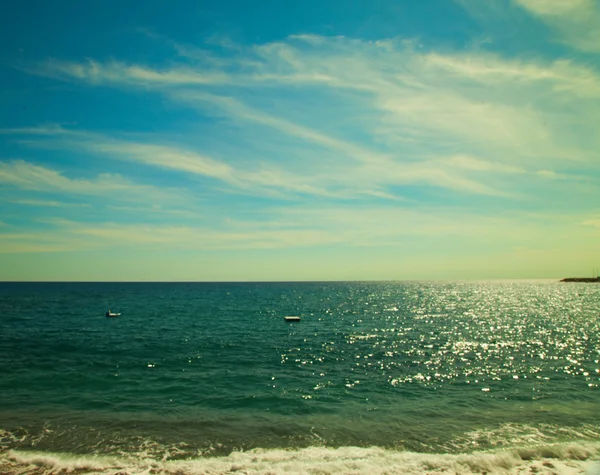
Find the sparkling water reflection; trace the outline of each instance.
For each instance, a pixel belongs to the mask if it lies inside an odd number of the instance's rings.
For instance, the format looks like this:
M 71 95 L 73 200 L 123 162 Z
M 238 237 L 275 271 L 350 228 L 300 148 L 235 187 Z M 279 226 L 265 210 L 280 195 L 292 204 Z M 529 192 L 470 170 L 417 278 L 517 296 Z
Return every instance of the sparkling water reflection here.
M 2 368 L 0 426 L 8 430 L 0 443 L 8 447 L 35 446 L 55 449 L 114 452 L 148 440 L 179 449 L 184 454 L 257 447 L 295 447 L 319 444 L 400 447 L 422 451 L 460 451 L 518 440 L 516 433 L 549 440 L 597 437 L 599 423 L 600 285 L 537 282 L 417 283 L 382 283 L 176 284 L 0 284 L 0 364 Z M 291 314 L 303 317 L 299 324 L 284 323 L 282 316 Z M 123 314 L 119 319 L 102 318 L 108 307 Z

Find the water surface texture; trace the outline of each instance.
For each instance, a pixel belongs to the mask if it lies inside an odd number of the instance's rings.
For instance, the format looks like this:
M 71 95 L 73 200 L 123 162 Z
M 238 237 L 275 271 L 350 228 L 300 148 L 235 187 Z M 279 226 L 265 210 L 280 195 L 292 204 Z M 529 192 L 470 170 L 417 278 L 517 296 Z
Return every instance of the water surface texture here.
M 346 450 L 351 447 L 395 453 L 462 455 L 498 449 L 522 449 L 541 444 L 595 444 L 600 432 L 600 285 L 541 282 L 485 282 L 463 283 L 392 282 L 386 283 L 0 283 L 0 445 L 4 458 L 14 464 L 29 452 L 104 457 L 144 457 L 162 461 L 207 460 L 251 450 Z M 286 323 L 284 315 L 299 315 L 301 323 Z M 115 319 L 103 316 L 108 308 L 123 315 Z

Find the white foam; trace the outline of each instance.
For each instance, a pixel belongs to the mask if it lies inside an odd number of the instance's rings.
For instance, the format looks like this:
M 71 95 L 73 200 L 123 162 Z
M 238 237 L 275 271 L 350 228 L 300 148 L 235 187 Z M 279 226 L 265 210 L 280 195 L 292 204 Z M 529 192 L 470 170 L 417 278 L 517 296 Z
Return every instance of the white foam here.
M 362 474 L 377 475 L 437 473 L 472 474 L 523 474 L 527 473 L 568 475 L 577 474 L 600 475 L 600 444 L 566 444 L 562 445 L 546 445 L 512 450 L 453 455 L 447 454 L 429 454 L 405 452 L 376 448 L 341 447 L 337 449 L 321 447 L 311 447 L 299 450 L 268 450 L 258 449 L 245 452 L 234 452 L 224 457 L 206 457 L 176 461 L 168 461 L 149 458 L 121 458 L 94 456 L 87 457 L 39 452 L 11 451 L 0 454 L 0 473 L 13 474 L 42 474 L 47 475 L 61 473 L 94 474 L 102 475 L 115 474 L 127 475 L 157 473 L 178 475 L 191 474 L 215 475 L 237 473 L 241 474 L 282 475 L 308 474 L 331 475 L 353 475 Z

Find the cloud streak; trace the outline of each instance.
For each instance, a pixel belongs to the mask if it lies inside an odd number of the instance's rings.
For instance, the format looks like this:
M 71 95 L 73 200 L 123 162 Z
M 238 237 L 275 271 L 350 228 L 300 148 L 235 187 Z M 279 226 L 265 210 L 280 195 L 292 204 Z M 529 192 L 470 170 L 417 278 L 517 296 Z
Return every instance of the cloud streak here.
M 38 128 L 15 129 L 0 131 L 5 134 L 33 136 L 43 136 L 44 140 L 30 140 L 20 141 L 25 145 L 38 148 L 55 148 L 101 155 L 117 160 L 129 161 L 150 166 L 214 179 L 241 190 L 254 193 L 281 196 L 278 190 L 317 195 L 330 195 L 326 190 L 311 185 L 308 177 L 302 177 L 289 173 L 274 166 L 260 166 L 245 170 L 189 149 L 152 143 L 146 143 L 114 138 L 96 133 L 70 130 L 60 127 L 42 127 Z M 90 192 L 99 188 L 106 191 L 126 188 L 120 176 L 103 175 L 99 177 L 101 183 L 90 186 L 87 182 L 69 182 L 58 174 L 20 161 L 16 161 L 11 164 L 0 164 L 0 179 L 23 188 L 52 184 L 56 188 L 76 192 L 84 190 Z
M 148 73 L 143 79 L 128 66 L 117 63 L 94 63 L 92 69 L 81 64 L 45 63 L 37 73 L 49 75 L 60 73 L 74 79 L 117 86 L 148 88 L 151 83 L 172 98 L 208 102 L 239 117 L 258 122 L 326 147 L 348 152 L 349 156 L 372 160 L 382 153 L 361 145 L 361 150 L 344 139 L 306 127 L 291 119 L 278 119 L 243 103 L 250 89 L 272 97 L 278 97 L 281 89 L 294 88 L 310 96 L 314 90 L 327 91 L 335 98 L 345 91 L 354 91 L 343 99 L 352 101 L 356 111 L 372 119 L 365 127 L 380 138 L 389 142 L 416 143 L 434 139 L 454 148 L 449 154 L 489 155 L 493 149 L 499 151 L 493 159 L 499 161 L 498 155 L 527 156 L 529 160 L 544 154 L 557 160 L 579 158 L 590 159 L 587 151 L 565 132 L 564 122 L 576 120 L 570 111 L 579 107 L 591 114 L 589 105 L 579 101 L 600 98 L 600 76 L 592 69 L 563 60 L 550 62 L 507 60 L 490 53 L 448 54 L 420 52 L 414 44 L 395 40 L 372 42 L 304 35 L 292 37 L 287 41 L 241 49 L 236 57 L 205 71 L 202 64 L 196 66 L 195 73 L 180 74 L 181 66 L 174 66 L 167 72 L 138 66 Z M 227 95 L 194 78 L 194 74 L 201 76 L 216 74 L 229 87 Z M 567 107 L 561 115 L 552 110 L 553 104 Z M 549 93 L 556 98 L 548 104 Z
M 586 52 L 600 52 L 600 8 L 597 2 L 593 0 L 571 0 L 567 1 L 557 0 L 515 0 L 520 6 L 539 18 L 553 28 L 557 30 L 566 44 Z
M 78 208 L 83 207 L 89 207 L 92 205 L 85 203 L 68 203 L 56 201 L 24 199 L 23 199 L 21 200 L 13 200 L 10 202 L 21 205 L 32 206 L 44 207 L 61 208 L 67 208 L 74 207 Z
M 102 196 L 109 196 L 115 194 L 122 196 L 160 196 L 165 194 L 164 190 L 150 186 L 136 184 L 117 174 L 100 174 L 94 179 L 68 178 L 59 171 L 21 160 L 15 160 L 7 162 L 0 162 L 0 183 L 26 190 L 45 192 L 58 192 L 68 194 Z M 23 200 L 22 204 L 33 204 L 51 206 L 61 206 L 58 202 L 42 202 L 35 200 Z
M 535 216 L 528 213 L 513 213 L 500 217 L 475 214 L 456 209 L 425 209 L 420 211 L 400 207 L 384 209 L 374 208 L 329 207 L 317 210 L 307 207 L 292 209 L 287 208 L 273 209 L 269 214 L 263 213 L 259 220 L 221 220 L 199 225 L 177 224 L 95 222 L 60 219 L 44 219 L 45 228 L 11 231 L 10 227 L 0 234 L 0 248 L 2 253 L 27 252 L 59 252 L 78 250 L 130 249 L 152 251 L 211 251 L 297 249 L 334 246 L 369 248 L 401 248 L 407 245 L 425 248 L 443 234 L 446 246 L 458 246 L 465 242 L 473 246 L 495 248 L 500 242 L 512 249 L 563 242 L 572 232 L 570 228 L 581 225 L 589 230 L 585 234 L 588 241 L 598 237 L 598 221 L 596 215 L 560 215 Z
M 98 134 L 75 131 L 71 136 L 66 128 L 41 128 L 38 133 L 43 136 L 51 135 L 52 130 L 57 130 L 55 142 L 24 142 L 34 146 L 48 146 L 99 154 L 115 159 L 133 161 L 146 165 L 213 178 L 246 192 L 282 197 L 276 190 L 341 199 L 352 199 L 362 195 L 397 200 L 403 197 L 382 191 L 386 186 L 408 184 L 423 184 L 461 192 L 498 196 L 503 193 L 457 174 L 456 169 L 471 170 L 488 170 L 494 168 L 505 172 L 511 168 L 488 164 L 480 160 L 471 158 L 471 166 L 454 166 L 459 157 L 454 158 L 402 164 L 384 155 L 369 151 L 359 146 L 327 137 L 317 132 L 265 114 L 253 111 L 232 101 L 226 103 L 235 105 L 230 111 L 235 118 L 259 123 L 324 146 L 342 154 L 341 158 L 336 159 L 337 167 L 335 177 L 320 172 L 317 177 L 288 172 L 259 164 L 259 168 L 241 169 L 188 150 L 159 145 L 112 139 Z M 89 193 L 98 188 L 106 192 L 118 185 L 121 177 L 100 176 L 100 186 L 91 186 L 85 181 L 68 183 L 56 173 L 15 162 L 12 168 L 20 168 L 19 172 L 3 179 L 23 188 L 31 187 L 33 183 L 54 183 L 56 189 L 74 192 L 85 190 Z M 13 130 L 12 133 L 34 135 L 39 131 L 31 129 Z M 315 161 L 311 169 L 318 170 L 320 165 Z M 359 164 L 347 164 L 347 158 L 354 160 Z M 239 114 L 241 108 L 245 113 Z

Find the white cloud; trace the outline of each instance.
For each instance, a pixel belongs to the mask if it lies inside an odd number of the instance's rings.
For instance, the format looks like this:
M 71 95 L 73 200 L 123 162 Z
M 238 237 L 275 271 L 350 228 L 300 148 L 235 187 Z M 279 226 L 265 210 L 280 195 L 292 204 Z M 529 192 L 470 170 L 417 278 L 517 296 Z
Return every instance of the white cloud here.
M 63 208 L 76 207 L 76 208 L 83 207 L 89 207 L 92 205 L 85 203 L 68 203 L 57 201 L 42 200 L 26 199 L 20 200 L 11 200 L 10 202 L 17 204 L 32 206 L 51 207 Z
M 128 180 L 117 174 L 102 173 L 93 179 L 69 178 L 59 171 L 21 160 L 14 160 L 6 162 L 0 162 L 0 184 L 12 186 L 24 190 L 94 196 L 116 199 L 120 201 L 126 200 L 143 201 L 148 202 L 156 199 L 165 200 L 179 201 L 181 193 L 146 185 L 137 184 Z M 53 206 L 63 206 L 66 204 L 55 201 L 42 201 L 35 199 L 20 200 L 22 204 Z
M 434 160 L 415 163 L 404 163 L 392 155 L 375 151 L 349 141 L 340 140 L 304 126 L 250 108 L 231 98 L 225 98 L 202 93 L 183 93 L 175 96 L 181 101 L 187 104 L 202 103 L 206 102 L 217 105 L 226 111 L 233 120 L 249 121 L 260 124 L 337 152 L 341 158 L 337 162 L 340 170 L 345 170 L 344 174 L 337 174 L 338 181 L 345 182 L 347 186 L 351 186 L 359 193 L 393 199 L 398 199 L 399 197 L 380 190 L 379 187 L 388 185 L 423 184 L 469 193 L 496 195 L 500 196 L 504 194 L 457 173 L 456 168 L 473 169 L 473 166 L 453 167 L 455 160 Z M 486 169 L 505 170 L 513 170 L 513 167 L 498 165 L 493 167 L 488 164 Z M 331 182 L 333 177 L 327 177 L 324 182 Z M 318 165 L 314 164 L 313 169 L 318 170 Z M 480 165 L 487 162 L 479 161 Z M 471 157 L 471 162 L 477 160 Z
M 522 60 L 505 58 L 480 50 L 473 50 L 467 53 L 451 53 L 421 52 L 412 42 L 396 40 L 369 42 L 339 37 L 334 38 L 298 35 L 290 37 L 288 41 L 258 45 L 250 49 L 240 49 L 238 55 L 229 59 L 218 58 L 203 50 L 197 52 L 213 62 L 208 70 L 203 63 L 195 66 L 183 65 L 157 70 L 144 66 L 119 63 L 49 61 L 29 70 L 33 73 L 50 76 L 76 79 L 99 83 L 147 87 L 152 84 L 178 88 L 184 86 L 202 87 L 212 84 L 247 87 L 310 85 L 321 87 L 344 88 L 380 94 L 393 94 L 400 90 L 416 92 L 433 86 L 442 90 L 455 88 L 457 79 L 473 80 L 495 85 L 502 84 L 514 87 L 513 80 L 547 83 L 557 90 L 577 95 L 600 96 L 600 80 L 595 70 L 563 59 L 550 62 L 529 58 Z
M 501 173 L 518 174 L 526 173 L 526 171 L 520 167 L 507 165 L 500 163 L 496 163 L 482 160 L 475 157 L 463 155 L 456 155 L 443 161 L 449 165 L 469 170 L 480 171 L 496 171 Z
M 260 221 L 250 220 L 224 220 L 220 222 L 211 222 L 210 226 L 175 225 L 144 223 L 131 224 L 107 222 L 94 223 L 57 219 L 44 219 L 44 228 L 16 233 L 0 233 L 0 247 L 5 252 L 57 252 L 66 250 L 131 248 L 153 250 L 186 250 L 279 249 L 334 245 L 367 246 L 396 245 L 397 240 L 404 237 L 445 235 L 449 238 L 453 236 L 468 239 L 486 237 L 494 228 L 497 240 L 509 234 L 510 220 L 464 215 L 454 212 L 439 213 L 435 210 L 420 212 L 406 208 L 376 209 L 325 208 L 321 209 L 297 208 L 273 210 L 270 219 L 263 215 Z
M 331 137 L 318 131 L 266 113 L 253 109 L 230 97 L 226 97 L 209 94 L 184 92 L 172 96 L 187 104 L 207 102 L 226 110 L 231 117 L 259 123 L 286 133 L 343 153 L 349 157 L 365 162 L 369 162 L 385 160 L 384 156 L 361 146 Z
M 594 0 L 518 0 L 514 0 L 519 4 L 537 14 L 548 16 L 568 16 L 573 15 L 577 16 L 594 11 Z
M 565 43 L 577 49 L 588 52 L 600 52 L 600 8 L 597 1 L 593 0 L 513 0 L 519 5 L 557 30 Z
M 547 94 L 547 89 L 570 96 L 600 98 L 600 77 L 596 71 L 584 65 L 580 65 L 565 59 L 556 60 L 546 64 L 536 61 L 511 60 L 503 59 L 493 54 L 479 51 L 457 55 L 430 53 L 424 56 L 424 62 L 434 69 L 454 75 L 453 79 L 461 78 L 468 81 L 476 81 L 487 85 L 507 86 L 507 81 L 519 81 L 525 86 L 531 84 L 531 92 L 535 93 L 535 88 L 539 88 L 538 93 Z M 519 88 L 512 84 L 511 89 Z
M 0 133 L 50 137 L 46 140 L 32 140 L 20 141 L 24 145 L 43 148 L 56 148 L 104 155 L 113 159 L 130 161 L 189 174 L 213 178 L 241 191 L 258 194 L 271 195 L 281 197 L 283 192 L 329 196 L 334 194 L 311 183 L 311 178 L 288 172 L 274 165 L 256 164 L 242 168 L 185 148 L 117 139 L 97 133 L 70 130 L 60 127 L 40 127 L 42 128 L 6 129 Z M 59 174 L 45 171 L 34 180 L 29 180 L 26 175 L 34 174 L 35 168 L 20 166 L 18 162 L 13 162 L 12 168 L 21 168 L 20 173 L 6 174 L 5 181 L 19 182 L 21 187 L 27 187 L 27 181 L 38 183 L 44 177 L 56 185 L 65 184 L 65 180 L 60 180 Z M 118 176 L 102 175 L 98 178 L 104 182 L 110 181 L 110 187 L 118 186 L 122 178 Z M 94 190 L 82 182 L 79 187 L 76 182 L 68 185 L 72 192 L 75 188 Z
M 118 175 L 102 174 L 95 180 L 70 179 L 62 175 L 60 172 L 20 160 L 15 160 L 8 162 L 0 162 L 0 182 L 16 186 L 25 189 L 46 191 L 53 190 L 86 194 L 104 194 L 108 192 L 121 191 L 130 189 L 132 184 L 128 182 Z
M 600 51 L 599 41 L 600 7 L 596 0 L 453 0 L 460 5 L 477 21 L 485 28 L 487 35 L 491 34 L 492 40 L 504 45 L 516 45 L 523 50 L 531 52 L 532 41 L 542 39 L 548 42 L 562 43 L 576 50 L 587 53 L 596 53 Z M 541 25 L 550 27 L 549 31 L 538 27 L 535 23 L 529 23 L 530 19 L 541 22 Z M 547 33 L 551 34 L 546 38 Z
M 90 223 L 71 221 L 60 219 L 48 219 L 45 224 L 51 225 L 53 229 L 39 229 L 34 231 L 15 233 L 0 233 L 0 252 L 8 253 L 19 252 L 53 252 L 101 249 L 193 250 L 197 251 L 237 249 L 275 249 L 295 247 L 307 247 L 341 242 L 342 237 L 333 231 L 312 228 L 292 229 L 278 228 L 264 229 L 255 223 L 251 229 L 229 229 L 219 226 L 214 222 L 209 226 L 169 225 L 145 224 Z
M 0 254 L 27 253 L 40 253 L 63 252 L 68 252 L 93 249 L 88 243 L 80 239 L 78 240 L 74 237 L 69 237 L 59 229 L 52 232 L 37 230 L 21 230 L 17 232 L 12 231 L 0 232 Z
M 468 52 L 433 52 L 420 48 L 419 42 L 394 39 L 371 42 L 340 37 L 298 35 L 279 42 L 230 49 L 223 57 L 205 50 L 178 46 L 178 51 L 189 63 L 158 69 L 118 62 L 46 62 L 37 73 L 89 82 L 146 89 L 154 84 L 159 92 L 180 105 L 194 108 L 201 116 L 217 116 L 220 125 L 235 123 L 236 127 L 215 127 L 212 139 L 237 143 L 236 153 L 203 153 L 199 145 L 168 145 L 142 140 L 115 139 L 97 134 L 56 132 L 56 143 L 108 157 L 211 178 L 232 193 L 249 193 L 276 198 L 311 195 L 339 199 L 402 199 L 404 186 L 432 187 L 462 193 L 525 199 L 535 193 L 549 194 L 549 187 L 559 177 L 562 192 L 574 190 L 576 163 L 586 163 L 589 169 L 597 169 L 596 150 L 600 143 L 593 123 L 600 105 L 600 75 L 591 67 L 572 60 L 548 60 L 530 57 L 509 59 L 477 48 Z M 529 6 L 539 12 L 546 12 L 549 4 Z M 52 137 L 52 127 L 39 132 Z M 255 153 L 245 158 L 244 147 Z
M 341 151 L 349 141 L 300 125 L 297 121 L 278 119 L 255 108 L 250 110 L 239 97 L 245 97 L 249 89 L 259 88 L 263 97 L 273 97 L 278 89 L 263 88 L 306 88 L 304 95 L 310 97 L 312 91 L 327 91 L 336 97 L 348 90 L 345 98 L 353 103 L 355 112 L 370 118 L 365 127 L 387 142 L 440 140 L 447 144 L 461 142 L 451 153 L 479 154 L 495 150 L 505 157 L 526 155 L 530 158 L 542 155 L 558 158 L 588 157 L 579 141 L 567 136 L 564 121 L 577 121 L 572 112 L 579 106 L 583 109 L 582 119 L 590 115 L 590 105 L 572 100 L 600 97 L 600 76 L 593 69 L 567 61 L 509 60 L 477 50 L 469 54 L 447 54 L 422 52 L 412 43 L 395 40 L 368 42 L 343 38 L 328 38 L 304 35 L 293 37 L 286 41 L 256 46 L 250 49 L 243 49 L 231 60 L 212 65 L 207 72 L 202 64 L 182 75 L 180 65 L 159 72 L 142 66 L 126 66 L 120 63 L 71 64 L 68 68 L 62 64 L 47 63 L 39 73 L 48 74 L 57 71 L 75 78 L 94 81 L 99 77 L 105 82 L 120 85 L 147 87 L 150 82 L 169 87 L 169 95 L 176 98 L 189 97 L 208 101 L 235 114 Z M 230 86 L 227 97 L 206 90 L 206 84 L 194 77 L 215 73 L 227 76 L 223 81 Z M 355 143 L 351 153 L 372 159 L 376 154 L 363 145 L 360 151 Z M 172 75 L 178 79 L 172 81 L 163 79 Z M 557 114 L 556 107 L 564 107 Z M 291 112 L 296 104 L 290 104 Z
M 158 145 L 115 140 L 99 137 L 101 140 L 90 140 L 80 144 L 88 150 L 114 156 L 124 157 L 128 159 L 148 164 L 215 178 L 228 182 L 234 181 L 234 171 L 231 166 L 194 152 Z
M 231 106 L 234 117 L 257 122 L 329 148 L 342 154 L 341 158 L 336 161 L 335 175 L 321 171 L 318 159 L 311 166 L 312 173 L 303 175 L 287 172 L 272 166 L 266 167 L 262 164 L 249 169 L 234 167 L 188 150 L 158 145 L 111 139 L 102 135 L 75 131 L 72 138 L 68 138 L 68 131 L 61 128 L 57 135 L 58 140 L 52 146 L 103 154 L 112 158 L 131 160 L 148 165 L 216 178 L 234 187 L 245 191 L 276 196 L 270 190 L 278 190 L 336 198 L 355 198 L 362 195 L 396 200 L 402 197 L 382 190 L 389 185 L 424 184 L 462 192 L 502 196 L 503 193 L 457 173 L 457 169 L 466 167 L 454 167 L 452 160 L 436 160 L 413 163 L 401 163 L 380 153 L 370 151 L 362 147 L 326 136 L 318 132 L 266 114 L 254 111 L 234 101 L 222 101 Z M 73 191 L 84 189 L 93 190 L 84 182 L 77 186 L 77 181 L 64 188 Z M 25 180 L 27 174 L 22 170 L 14 179 L 20 178 L 20 187 L 27 187 Z M 36 129 L 13 130 L 14 133 L 36 134 Z M 52 180 L 57 186 L 59 180 L 57 172 L 50 173 Z M 48 135 L 51 129 L 41 128 L 41 135 Z M 184 96 L 189 103 L 193 98 Z M 39 176 L 34 182 L 40 182 Z M 116 183 L 122 178 L 116 177 Z M 222 102 L 218 97 L 215 102 Z M 333 185 L 336 190 L 329 190 Z M 107 178 L 101 176 L 105 183 Z
M 88 81 L 93 84 L 116 83 L 132 84 L 136 86 L 143 85 L 163 85 L 194 84 L 202 85 L 217 84 L 224 84 L 230 82 L 227 75 L 222 73 L 200 72 L 184 67 L 160 71 L 137 65 L 130 65 L 120 62 L 114 61 L 107 63 L 100 63 L 92 60 L 82 63 L 65 61 L 51 60 L 41 64 L 39 68 L 35 70 L 26 69 L 27 71 L 52 77 L 65 79 L 69 78 Z

